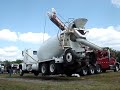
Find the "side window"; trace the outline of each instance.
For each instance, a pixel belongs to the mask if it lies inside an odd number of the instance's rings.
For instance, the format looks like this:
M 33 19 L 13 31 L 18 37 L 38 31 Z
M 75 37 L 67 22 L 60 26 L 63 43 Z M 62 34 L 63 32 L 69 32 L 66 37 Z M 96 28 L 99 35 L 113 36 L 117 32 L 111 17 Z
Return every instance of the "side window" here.
M 33 55 L 37 55 L 37 51 L 33 51 Z

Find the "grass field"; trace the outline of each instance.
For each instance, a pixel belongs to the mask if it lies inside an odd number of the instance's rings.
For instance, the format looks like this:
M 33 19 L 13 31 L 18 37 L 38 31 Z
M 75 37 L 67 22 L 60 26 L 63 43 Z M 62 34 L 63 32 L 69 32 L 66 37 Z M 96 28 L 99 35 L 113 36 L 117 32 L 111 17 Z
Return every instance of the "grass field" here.
M 24 75 L 26 76 L 21 77 L 18 75 L 12 75 L 10 78 L 8 74 L 0 74 L 0 90 L 120 90 L 120 72 L 114 72 L 108 71 L 107 73 L 97 74 L 98 75 L 93 75 L 82 77 L 68 77 L 52 76 L 51 77 L 49 76 L 44 77 L 40 76 L 36 77 L 34 75 L 30 74 Z

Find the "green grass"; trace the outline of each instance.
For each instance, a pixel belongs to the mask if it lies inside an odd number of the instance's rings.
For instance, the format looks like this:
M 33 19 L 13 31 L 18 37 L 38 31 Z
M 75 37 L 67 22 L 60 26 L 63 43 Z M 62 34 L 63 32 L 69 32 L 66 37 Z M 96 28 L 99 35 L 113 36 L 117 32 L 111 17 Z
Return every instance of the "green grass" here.
M 3 78 L 1 79 L 0 80 L 0 90 L 98 90 L 96 89 L 101 90 L 120 90 L 120 72 L 106 72 L 108 73 L 96 74 L 98 75 L 93 75 L 82 77 L 66 77 L 54 76 L 56 77 L 52 76 L 50 77 L 48 76 L 44 77 L 40 76 L 36 77 L 34 75 L 30 74 L 24 75 L 26 76 L 21 77 L 18 75 L 12 75 L 10 78 L 8 74 L 0 74 L 0 78 Z

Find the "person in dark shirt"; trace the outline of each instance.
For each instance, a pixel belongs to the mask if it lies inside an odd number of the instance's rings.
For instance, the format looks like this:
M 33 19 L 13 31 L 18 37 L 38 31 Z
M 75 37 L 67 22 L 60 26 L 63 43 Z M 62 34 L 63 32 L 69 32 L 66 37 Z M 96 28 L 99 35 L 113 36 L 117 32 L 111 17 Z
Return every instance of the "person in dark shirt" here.
M 9 71 L 10 78 L 12 73 L 12 68 L 10 64 L 8 67 Z

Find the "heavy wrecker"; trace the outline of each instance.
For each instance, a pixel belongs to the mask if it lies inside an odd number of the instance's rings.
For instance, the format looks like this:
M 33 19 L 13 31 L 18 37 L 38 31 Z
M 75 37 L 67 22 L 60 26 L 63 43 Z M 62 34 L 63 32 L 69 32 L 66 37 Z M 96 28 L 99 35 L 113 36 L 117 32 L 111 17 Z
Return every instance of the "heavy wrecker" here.
M 84 65 L 81 69 L 80 67 L 80 71 L 77 71 L 81 73 L 79 74 L 85 76 L 85 75 L 90 74 L 92 75 L 93 74 L 97 74 L 102 72 L 106 72 L 106 70 L 113 70 L 114 72 L 118 72 L 120 67 L 119 61 L 118 63 L 116 59 L 116 58 L 113 52 L 112 54 L 109 49 L 110 48 L 103 48 L 103 50 L 86 50 L 86 55 L 85 60 L 83 60 Z

